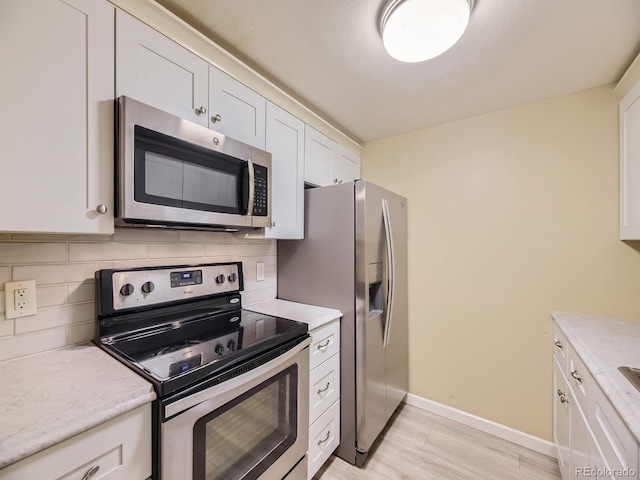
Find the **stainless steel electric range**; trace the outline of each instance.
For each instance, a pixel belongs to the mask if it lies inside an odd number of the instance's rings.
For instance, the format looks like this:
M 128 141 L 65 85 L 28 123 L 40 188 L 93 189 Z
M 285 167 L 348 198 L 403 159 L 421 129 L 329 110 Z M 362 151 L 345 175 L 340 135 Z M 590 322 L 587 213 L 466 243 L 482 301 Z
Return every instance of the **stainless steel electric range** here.
M 154 404 L 154 480 L 305 479 L 306 473 L 308 402 L 308 346 L 310 342 L 307 324 L 242 310 L 240 292 L 243 288 L 242 263 L 224 263 L 99 270 L 96 274 L 97 297 L 97 345 L 151 382 L 158 396 Z

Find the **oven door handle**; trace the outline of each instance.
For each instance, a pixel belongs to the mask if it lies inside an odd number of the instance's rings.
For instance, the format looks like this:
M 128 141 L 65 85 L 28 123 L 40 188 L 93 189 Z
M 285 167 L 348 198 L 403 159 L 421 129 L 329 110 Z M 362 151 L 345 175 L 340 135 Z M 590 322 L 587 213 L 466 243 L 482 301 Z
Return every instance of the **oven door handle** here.
M 210 399 L 215 396 L 223 395 L 225 393 L 238 387 L 240 383 L 245 384 L 249 383 L 274 370 L 278 369 L 281 365 L 285 364 L 311 344 L 311 338 L 309 337 L 302 342 L 283 354 L 272 360 L 248 372 L 206 389 L 172 403 L 164 407 L 164 415 L 167 419 L 190 408 Z

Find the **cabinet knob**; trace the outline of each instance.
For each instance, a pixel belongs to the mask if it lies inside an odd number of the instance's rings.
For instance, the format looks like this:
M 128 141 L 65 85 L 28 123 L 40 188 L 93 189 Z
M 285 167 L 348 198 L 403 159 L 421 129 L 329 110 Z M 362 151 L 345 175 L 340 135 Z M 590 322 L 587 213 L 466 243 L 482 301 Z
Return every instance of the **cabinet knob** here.
M 106 205 L 102 204 L 101 204 L 96 207 L 96 211 L 100 214 L 106 214 L 107 210 L 108 210 Z
M 335 185 L 336 184 L 338 183 L 338 179 L 336 178 L 335 177 L 333 181 Z
M 98 471 L 100 467 L 98 466 L 100 465 L 94 465 L 85 473 L 81 480 L 90 480 Z
M 218 122 L 222 120 L 222 118 L 220 114 L 216 114 L 216 115 L 211 117 L 211 121 L 214 123 Z
M 271 224 L 272 227 L 275 227 L 276 225 L 275 221 L 272 221 Z
M 561 342 L 559 341 L 557 341 L 554 343 L 557 348 L 561 350 L 563 350 L 563 346 Z
M 206 114 L 207 110 L 204 106 L 200 106 L 202 107 L 196 108 L 195 112 L 199 115 L 204 114 Z

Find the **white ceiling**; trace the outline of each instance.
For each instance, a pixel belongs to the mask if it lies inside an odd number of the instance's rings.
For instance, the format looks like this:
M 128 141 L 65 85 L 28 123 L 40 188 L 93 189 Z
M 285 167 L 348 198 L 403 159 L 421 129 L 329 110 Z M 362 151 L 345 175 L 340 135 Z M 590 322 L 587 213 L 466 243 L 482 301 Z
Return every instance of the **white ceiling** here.
M 417 64 L 400 63 L 386 55 L 377 27 L 378 15 L 385 0 L 156 0 L 178 15 L 358 141 L 367 141 L 502 109 L 516 105 L 616 82 L 640 51 L 640 0 L 476 0 L 469 26 L 459 43 L 437 58 Z

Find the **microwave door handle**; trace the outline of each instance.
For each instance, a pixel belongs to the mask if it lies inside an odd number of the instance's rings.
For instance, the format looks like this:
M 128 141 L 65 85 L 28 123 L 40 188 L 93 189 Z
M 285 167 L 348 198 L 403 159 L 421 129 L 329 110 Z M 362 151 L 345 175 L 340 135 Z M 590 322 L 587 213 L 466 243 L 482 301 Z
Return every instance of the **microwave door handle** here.
M 393 301 L 395 282 L 395 270 L 394 247 L 392 230 L 391 225 L 391 221 L 387 199 L 382 199 L 382 205 L 383 221 L 384 225 L 388 272 L 387 279 L 387 294 L 386 311 L 385 326 L 383 336 L 383 348 L 389 344 L 390 337 L 390 333 L 393 311 Z
M 247 159 L 248 177 L 248 200 L 247 215 L 253 215 L 255 195 L 255 170 L 254 165 L 251 159 Z

